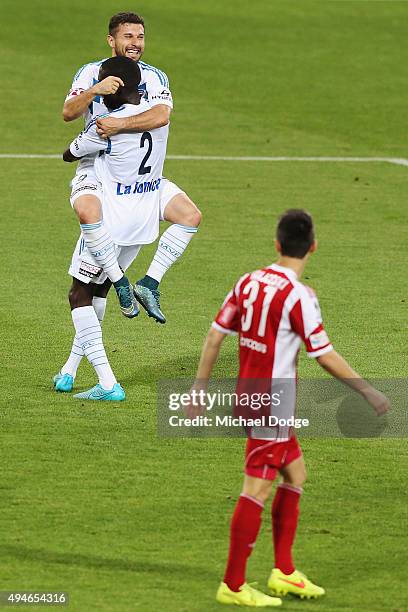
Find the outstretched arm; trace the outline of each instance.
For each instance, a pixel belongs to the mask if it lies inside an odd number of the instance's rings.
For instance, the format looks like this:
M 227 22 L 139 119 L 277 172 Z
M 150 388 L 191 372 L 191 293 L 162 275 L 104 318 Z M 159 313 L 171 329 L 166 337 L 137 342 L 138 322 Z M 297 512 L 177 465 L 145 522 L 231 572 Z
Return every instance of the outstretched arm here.
M 123 86 L 123 81 L 118 77 L 110 76 L 84 91 L 78 95 L 74 95 L 66 100 L 63 107 L 63 119 L 67 122 L 74 120 L 82 116 L 88 107 L 94 100 L 96 96 L 102 96 L 115 93 L 120 86 Z
M 369 404 L 373 407 L 378 416 L 387 412 L 390 408 L 390 403 L 388 399 L 384 394 L 377 390 L 367 381 L 361 377 L 358 373 L 353 370 L 343 357 L 334 350 L 316 358 L 320 366 L 333 376 L 346 384 L 364 397 Z
M 154 106 L 150 109 L 142 113 L 128 117 L 122 118 L 112 118 L 112 117 L 101 119 L 97 121 L 97 128 L 98 134 L 104 138 L 107 138 L 118 133 L 139 132 L 148 131 L 162 127 L 168 124 L 170 119 L 171 108 L 165 104 L 160 104 Z

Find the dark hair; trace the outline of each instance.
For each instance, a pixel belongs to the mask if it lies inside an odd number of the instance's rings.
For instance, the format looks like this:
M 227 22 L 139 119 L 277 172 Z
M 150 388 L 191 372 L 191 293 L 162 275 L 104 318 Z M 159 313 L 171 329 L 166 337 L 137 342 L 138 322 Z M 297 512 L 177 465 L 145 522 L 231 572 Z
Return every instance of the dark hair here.
M 115 94 L 104 95 L 104 102 L 108 109 L 113 110 L 120 107 L 123 104 L 129 102 L 129 97 L 134 95 L 138 90 L 138 86 L 141 79 L 141 74 L 140 69 L 137 63 L 129 58 L 122 56 L 114 56 L 104 61 L 101 66 L 99 72 L 99 79 L 102 80 L 109 76 L 115 76 L 122 79 L 124 86 L 120 86 Z
M 144 21 L 142 17 L 134 13 L 130 12 L 122 12 L 112 16 L 109 22 L 108 30 L 110 35 L 114 35 L 118 27 L 122 24 L 129 23 L 140 24 L 145 27 Z
M 276 235 L 277 239 L 281 246 L 281 254 L 291 257 L 302 259 L 309 250 L 314 240 L 314 232 L 313 221 L 311 215 L 302 209 L 289 209 L 280 218 L 278 223 Z

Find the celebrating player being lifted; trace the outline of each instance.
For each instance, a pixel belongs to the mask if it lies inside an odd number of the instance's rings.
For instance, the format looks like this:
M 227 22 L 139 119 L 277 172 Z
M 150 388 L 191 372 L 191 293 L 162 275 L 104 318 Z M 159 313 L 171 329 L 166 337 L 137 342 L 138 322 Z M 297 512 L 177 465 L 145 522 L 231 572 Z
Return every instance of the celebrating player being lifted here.
M 199 392 L 205 390 L 222 343 L 227 334 L 239 334 L 239 372 L 238 387 L 263 388 L 268 381 L 268 391 L 279 388 L 285 378 L 295 386 L 297 357 L 302 340 L 309 356 L 316 359 L 320 366 L 361 394 L 380 416 L 390 408 L 387 398 L 359 376 L 333 348 L 323 326 L 317 299 L 313 291 L 299 282 L 310 254 L 316 249 L 312 219 L 309 214 L 301 210 L 289 210 L 281 218 L 278 224 L 276 246 L 279 256 L 277 263 L 243 276 L 228 295 L 209 332 L 205 342 L 193 389 Z M 272 482 L 279 473 L 283 478 L 275 493 L 271 514 L 275 559 L 275 566 L 269 577 L 268 586 L 273 595 L 291 594 L 301 597 L 314 598 L 324 594 L 324 589 L 314 584 L 302 573 L 295 568 L 292 557 L 292 548 L 298 523 L 299 503 L 306 472 L 302 452 L 296 437 L 286 429 L 286 436 L 276 435 L 276 430 L 260 431 L 250 430 L 246 450 L 244 485 L 231 522 L 229 555 L 224 579 L 217 592 L 217 599 L 220 603 L 263 607 L 281 605 L 280 597 L 269 597 L 245 583 L 246 564 L 257 539 L 264 505 L 272 493 Z M 295 414 L 295 392 L 286 406 L 286 414 Z
M 125 56 L 138 63 L 141 73 L 139 91 L 150 106 L 143 113 L 125 117 L 116 116 L 104 119 L 98 126 L 99 133 L 107 138 L 120 132 L 144 132 L 167 125 L 172 107 L 172 98 L 167 77 L 162 71 L 140 60 L 145 47 L 144 20 L 134 13 L 118 13 L 110 19 L 108 41 L 113 56 Z M 160 219 L 173 223 L 160 238 L 158 247 L 145 276 L 134 285 L 134 295 L 150 316 L 160 323 L 165 323 L 166 319 L 160 307 L 159 283 L 166 272 L 183 253 L 196 232 L 201 219 L 201 213 L 184 191 L 163 177 L 160 184 Z M 72 182 L 71 203 L 79 219 L 85 244 L 114 286 L 124 315 L 132 318 L 134 309 L 132 290 L 114 254 L 113 241 L 101 216 L 101 204 L 97 192 L 98 188 L 93 166 L 94 156 L 88 155 L 82 159 Z M 71 121 L 84 115 L 86 127 L 95 118 L 106 112 L 103 96 L 115 93 L 123 82 L 114 75 L 100 81 L 98 74 L 102 60 L 84 65 L 77 72 L 64 104 L 63 115 L 65 121 Z
M 114 136 L 107 141 L 96 133 L 96 121 L 92 121 L 63 154 L 64 161 L 71 162 L 89 156 L 95 159 L 95 167 L 92 171 L 95 183 L 95 194 L 101 202 L 105 229 L 113 241 L 109 253 L 110 257 L 114 254 L 120 268 L 125 271 L 136 257 L 142 245 L 155 241 L 159 232 L 160 200 L 160 189 L 168 135 L 168 125 L 138 134 L 125 133 Z M 99 383 L 90 390 L 74 396 L 81 399 L 106 400 L 125 400 L 125 393 L 113 374 L 103 346 L 101 324 L 105 310 L 107 293 L 112 283 L 96 255 L 94 249 L 89 249 L 82 234 L 76 245 L 69 271 L 74 280 L 69 296 L 74 327 L 76 333 L 69 358 L 54 379 L 55 390 L 68 393 L 72 390 L 77 369 L 83 356 L 87 357 L 98 375 Z M 114 57 L 103 62 L 98 72 L 101 79 L 120 78 L 123 84 L 112 94 L 104 95 L 104 103 L 116 116 L 124 118 L 144 113 L 149 107 L 148 103 L 140 98 L 138 87 L 141 75 L 138 64 L 126 57 Z M 99 251 L 106 250 L 106 245 L 102 241 L 95 243 L 95 249 Z M 133 317 L 138 314 L 137 302 L 133 306 Z

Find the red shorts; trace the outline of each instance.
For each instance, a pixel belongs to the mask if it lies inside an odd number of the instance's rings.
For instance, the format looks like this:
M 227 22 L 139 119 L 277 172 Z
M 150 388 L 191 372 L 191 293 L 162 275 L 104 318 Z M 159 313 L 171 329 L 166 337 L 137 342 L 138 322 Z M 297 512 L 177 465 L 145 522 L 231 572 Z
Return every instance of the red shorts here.
M 268 480 L 274 480 L 279 470 L 293 462 L 296 459 L 302 456 L 302 452 L 296 437 L 294 435 L 289 441 L 282 442 L 254 439 L 248 438 L 246 448 L 245 472 L 247 475 Z

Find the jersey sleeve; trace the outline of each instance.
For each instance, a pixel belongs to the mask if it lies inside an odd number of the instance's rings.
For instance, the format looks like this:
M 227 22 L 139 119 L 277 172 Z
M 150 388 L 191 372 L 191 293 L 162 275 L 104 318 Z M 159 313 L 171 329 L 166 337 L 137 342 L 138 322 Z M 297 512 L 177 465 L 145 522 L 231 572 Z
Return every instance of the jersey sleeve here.
M 101 151 L 109 151 L 111 144 L 110 139 L 104 140 L 97 134 L 96 127 L 96 119 L 91 121 L 85 130 L 80 133 L 71 143 L 69 148 L 73 156 L 80 158 L 90 154 L 94 154 Z
M 66 101 L 80 94 L 88 89 L 93 86 L 93 71 L 92 64 L 86 64 L 79 69 L 74 77 L 71 87 L 66 97 Z
M 289 316 L 291 327 L 302 339 L 305 345 L 308 356 L 314 358 L 318 357 L 334 349 L 324 328 L 320 309 L 317 297 L 311 288 L 302 286 L 299 291 L 299 296 L 290 312 Z
M 223 333 L 231 335 L 237 335 L 240 330 L 240 313 L 238 301 L 240 289 L 242 284 L 249 276 L 249 274 L 244 274 L 238 281 L 232 290 L 227 295 L 220 310 L 217 315 L 212 325 L 212 327 Z
M 171 92 L 169 86 L 169 82 L 166 74 L 158 69 L 146 71 L 145 80 L 146 84 L 147 100 L 151 107 L 161 104 L 168 106 L 172 109 L 173 107 L 173 101 Z
M 225 334 L 232 335 L 236 335 L 239 330 L 239 312 L 236 294 L 234 290 L 231 290 L 228 294 L 212 325 L 212 327 Z

